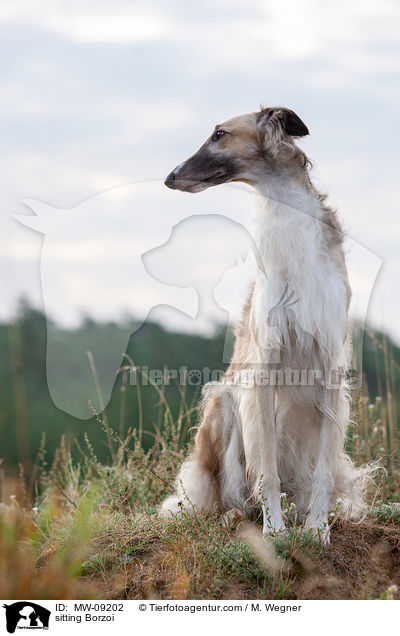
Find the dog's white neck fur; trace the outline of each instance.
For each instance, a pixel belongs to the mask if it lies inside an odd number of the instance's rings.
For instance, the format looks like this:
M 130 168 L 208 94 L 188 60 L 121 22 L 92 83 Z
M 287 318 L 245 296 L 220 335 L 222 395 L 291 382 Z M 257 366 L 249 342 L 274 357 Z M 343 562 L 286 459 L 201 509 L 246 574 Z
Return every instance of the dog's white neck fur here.
M 254 183 L 254 187 L 257 194 L 262 198 L 269 201 L 271 204 L 274 202 L 298 211 L 302 211 L 309 214 L 313 212 L 317 213 L 320 208 L 317 192 L 311 187 L 307 188 L 305 184 L 299 179 L 293 176 L 285 175 L 271 175 L 261 177 Z
M 271 177 L 256 184 L 256 209 L 253 221 L 253 233 L 266 273 L 258 273 L 255 289 L 254 318 L 256 330 L 264 341 L 273 347 L 278 344 L 279 333 L 285 331 L 284 323 L 277 330 L 267 325 L 268 313 L 281 297 L 286 285 L 298 301 L 293 308 L 297 320 L 290 326 L 295 329 L 299 343 L 304 343 L 305 333 L 311 334 L 331 357 L 337 358 L 338 352 L 343 351 L 343 341 L 347 326 L 344 321 L 347 301 L 345 281 L 329 251 L 326 233 L 328 228 L 323 220 L 323 212 L 318 194 L 313 188 L 308 188 L 296 179 Z

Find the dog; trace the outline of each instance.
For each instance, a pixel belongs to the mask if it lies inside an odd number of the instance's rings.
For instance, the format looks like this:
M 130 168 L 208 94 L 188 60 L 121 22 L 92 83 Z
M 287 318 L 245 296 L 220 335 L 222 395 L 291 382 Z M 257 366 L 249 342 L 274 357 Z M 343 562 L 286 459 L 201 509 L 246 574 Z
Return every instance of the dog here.
M 367 478 L 366 470 L 356 469 L 344 448 L 349 417 L 349 403 L 346 376 L 351 352 L 348 313 L 351 294 L 343 249 L 344 235 L 336 213 L 312 184 L 310 176 L 311 162 L 295 141 L 309 134 L 308 128 L 296 113 L 286 107 L 262 107 L 259 111 L 235 117 L 218 125 L 197 152 L 174 169 L 164 182 L 170 188 L 193 193 L 228 182 L 243 182 L 255 188 L 256 209 L 253 232 L 261 265 L 258 270 L 238 327 L 232 359 L 223 381 L 207 385 L 204 390 L 201 421 L 195 440 L 194 450 L 183 464 L 177 477 L 175 492 L 162 503 L 160 515 L 174 514 L 183 508 L 188 512 L 218 510 L 223 514 L 235 507 L 248 516 L 260 505 L 263 513 L 263 532 L 267 535 L 281 531 L 285 526 L 281 505 L 282 490 L 296 507 L 298 518 L 325 544 L 330 540 L 328 515 L 340 500 L 341 515 L 358 518 L 366 509 L 364 494 Z

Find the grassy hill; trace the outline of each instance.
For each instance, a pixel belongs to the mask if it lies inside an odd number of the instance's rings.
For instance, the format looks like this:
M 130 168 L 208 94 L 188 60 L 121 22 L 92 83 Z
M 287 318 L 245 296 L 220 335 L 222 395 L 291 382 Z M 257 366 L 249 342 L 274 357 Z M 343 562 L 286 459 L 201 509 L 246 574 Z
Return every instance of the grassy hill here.
M 349 427 L 348 450 L 358 464 L 378 459 L 383 469 L 369 495 L 370 507 L 368 517 L 358 524 L 342 520 L 339 508 L 331 519 L 331 546 L 324 547 L 300 525 L 291 511 L 289 528 L 270 542 L 262 541 L 260 523 L 221 519 L 218 515 L 188 517 L 182 513 L 170 521 L 159 520 L 155 512 L 162 498 L 171 491 L 174 477 L 190 446 L 200 385 L 145 386 L 143 381 L 131 387 L 128 372 L 119 372 L 108 409 L 87 421 L 77 420 L 54 407 L 46 383 L 46 325 L 44 316 L 23 304 L 16 322 L 0 325 L 0 437 L 3 460 L 0 469 L 0 597 L 5 599 L 88 598 L 232 598 L 288 599 L 305 598 L 399 598 L 400 577 L 400 537 L 399 404 L 398 371 L 400 367 L 400 349 L 383 334 L 369 330 L 364 335 L 363 388 L 352 394 L 352 422 Z M 152 323 L 143 325 L 129 342 L 127 353 L 139 366 L 199 369 L 220 369 L 225 334 L 218 332 L 211 338 L 171 333 Z M 97 324 L 87 319 L 74 334 L 59 329 L 58 336 L 65 345 L 65 369 L 73 365 L 67 354 L 71 347 L 82 346 L 88 329 L 107 346 L 113 347 L 113 335 L 127 325 Z M 360 337 L 359 327 L 354 326 L 355 338 Z
M 170 492 L 176 471 L 186 452 L 179 442 L 176 425 L 166 429 L 149 451 L 145 452 L 133 432 L 123 442 L 112 436 L 116 460 L 108 465 L 99 462 L 88 439 L 79 461 L 73 461 L 67 445 L 62 442 L 50 470 L 41 456 L 38 478 L 40 493 L 32 500 L 22 479 L 5 481 L 3 488 L 4 499 L 8 504 L 0 506 L 0 598 L 65 599 L 71 598 L 134 599 L 381 599 L 400 598 L 400 503 L 383 503 L 381 491 L 370 490 L 375 502 L 366 518 L 360 524 L 340 519 L 340 506 L 330 518 L 331 544 L 325 547 L 298 523 L 295 512 L 283 500 L 283 507 L 289 519 L 287 530 L 267 541 L 261 537 L 261 518 L 249 523 L 238 518 L 224 519 L 216 514 L 188 516 L 182 512 L 169 521 L 157 517 L 157 507 L 164 496 Z

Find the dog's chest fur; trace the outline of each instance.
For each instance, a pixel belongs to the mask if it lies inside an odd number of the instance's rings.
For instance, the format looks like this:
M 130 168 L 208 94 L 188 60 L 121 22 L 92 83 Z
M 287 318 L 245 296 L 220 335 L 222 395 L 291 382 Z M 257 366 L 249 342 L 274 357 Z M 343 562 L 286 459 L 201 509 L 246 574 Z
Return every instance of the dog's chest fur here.
M 287 364 L 293 356 L 298 363 L 299 355 L 303 358 L 317 346 L 324 356 L 343 364 L 343 344 L 346 338 L 349 295 L 342 240 L 332 236 L 332 225 L 325 209 L 320 207 L 318 199 L 310 195 L 308 201 L 298 201 L 300 194 L 294 202 L 297 208 L 268 199 L 259 200 L 254 222 L 254 235 L 260 258 L 264 266 L 264 272 L 258 271 L 250 307 L 250 322 L 256 336 L 257 345 L 263 349 L 284 349 Z M 292 304 L 278 303 L 286 288 Z

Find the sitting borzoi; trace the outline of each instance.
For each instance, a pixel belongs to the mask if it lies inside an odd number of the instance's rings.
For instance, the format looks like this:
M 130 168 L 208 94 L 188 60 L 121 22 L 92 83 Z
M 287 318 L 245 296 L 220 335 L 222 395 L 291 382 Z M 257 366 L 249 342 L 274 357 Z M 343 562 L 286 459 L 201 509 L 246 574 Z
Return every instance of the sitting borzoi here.
M 294 502 L 300 518 L 306 517 L 306 525 L 325 542 L 329 542 L 328 514 L 340 497 L 342 514 L 353 517 L 361 514 L 365 508 L 363 493 L 368 471 L 354 467 L 344 448 L 349 415 L 348 391 L 344 379 L 350 356 L 348 316 L 350 292 L 343 248 L 343 233 L 335 212 L 326 205 L 324 196 L 317 192 L 309 177 L 310 161 L 294 140 L 309 134 L 307 127 L 293 111 L 282 107 L 269 107 L 257 112 L 235 117 L 219 125 L 196 153 L 172 171 L 164 183 L 169 187 L 187 192 L 199 192 L 211 186 L 240 180 L 255 187 L 257 205 L 254 237 L 262 264 L 256 276 L 237 331 L 233 357 L 223 382 L 205 386 L 202 419 L 196 435 L 194 450 L 182 466 L 176 481 L 176 492 L 163 502 L 160 514 L 174 513 L 180 509 L 208 511 L 216 507 L 223 513 L 237 507 L 247 515 L 257 501 L 263 507 L 263 533 L 274 533 L 284 527 L 281 505 L 281 490 L 286 491 L 289 502 Z M 291 369 L 315 381 L 271 382 L 272 371 Z M 253 374 L 251 384 L 240 382 L 244 372 Z

